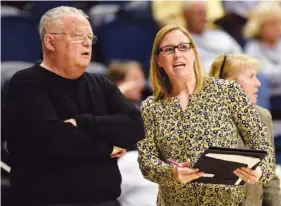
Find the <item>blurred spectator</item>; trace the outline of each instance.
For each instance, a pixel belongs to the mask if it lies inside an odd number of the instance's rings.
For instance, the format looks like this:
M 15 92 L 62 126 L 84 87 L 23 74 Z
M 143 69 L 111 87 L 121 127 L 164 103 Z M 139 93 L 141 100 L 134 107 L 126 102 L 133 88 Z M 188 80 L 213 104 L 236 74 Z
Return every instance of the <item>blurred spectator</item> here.
M 184 26 L 186 26 L 185 23 L 182 13 L 182 6 L 183 2 L 181 1 L 152 1 L 151 3 L 152 11 L 154 18 L 155 22 L 156 21 L 160 28 L 166 25 L 171 23 L 178 24 Z
M 183 8 L 185 20 L 187 22 L 187 26 L 188 30 L 191 34 L 194 41 L 198 49 L 199 55 L 201 59 L 206 72 L 208 72 L 211 64 L 216 57 L 228 53 L 241 53 L 242 50 L 238 43 L 228 34 L 221 30 L 214 29 L 210 30 L 206 30 L 207 22 L 207 6 L 206 2 L 200 1 L 189 1 L 184 4 L 184 8 Z
M 138 154 L 137 147 L 135 144 L 123 157 L 118 160 L 118 166 L 120 170 L 122 177 L 122 182 L 121 187 L 122 191 L 121 195 L 118 199 L 121 206 L 133 206 L 137 205 L 146 206 L 154 206 L 157 198 L 157 184 L 151 182 L 145 179 L 140 172 L 139 167 L 137 160 Z M 138 62 L 134 61 L 114 61 L 109 64 L 109 69 L 108 76 L 112 81 L 116 83 L 123 94 L 138 108 L 139 108 L 142 98 L 142 93 L 144 89 L 145 83 L 144 74 L 142 70 L 141 66 Z
M 248 16 L 248 12 L 250 9 L 255 7 L 259 2 L 260 1 L 223 1 L 223 5 L 225 13 L 225 15 L 215 21 L 215 24 L 219 25 L 223 29 L 229 34 L 230 34 L 243 48 L 245 44 L 245 40 L 243 36 L 242 31 L 244 26 L 247 21 Z
M 281 6 L 276 2 L 262 2 L 254 9 L 249 13 L 249 20 L 245 26 L 244 33 L 245 37 L 251 40 L 246 44 L 245 49 L 246 53 L 254 57 L 258 58 L 261 62 L 261 71 L 266 77 L 268 81 L 270 90 L 271 104 L 271 108 L 273 117 L 281 117 L 281 110 L 280 106 L 281 102 L 281 39 Z
M 178 24 L 183 26 L 186 27 L 186 23 L 187 23 L 184 19 L 182 9 L 184 5 L 184 1 L 152 1 L 151 4 L 153 15 L 155 20 L 158 24 L 160 28 L 168 24 Z M 210 1 L 206 1 L 206 4 L 208 12 L 207 16 L 209 27 L 213 27 L 213 21 L 223 15 L 223 9 L 221 5 L 221 0 L 214 0 Z
M 141 66 L 138 62 L 134 61 L 115 61 L 111 63 L 110 62 L 108 76 L 114 83 L 116 83 L 121 91 L 127 98 L 129 100 L 138 108 L 139 108 L 142 98 L 142 92 L 144 88 L 145 84 L 145 80 L 143 71 L 142 70 Z

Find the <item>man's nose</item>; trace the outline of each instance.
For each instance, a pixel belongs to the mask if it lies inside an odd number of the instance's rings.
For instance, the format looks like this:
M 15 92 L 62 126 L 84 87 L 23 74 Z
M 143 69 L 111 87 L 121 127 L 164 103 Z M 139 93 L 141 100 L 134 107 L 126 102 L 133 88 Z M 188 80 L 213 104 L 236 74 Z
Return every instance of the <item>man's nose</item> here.
M 92 44 L 92 40 L 86 36 L 84 39 L 83 44 L 83 45 L 87 46 L 91 46 Z

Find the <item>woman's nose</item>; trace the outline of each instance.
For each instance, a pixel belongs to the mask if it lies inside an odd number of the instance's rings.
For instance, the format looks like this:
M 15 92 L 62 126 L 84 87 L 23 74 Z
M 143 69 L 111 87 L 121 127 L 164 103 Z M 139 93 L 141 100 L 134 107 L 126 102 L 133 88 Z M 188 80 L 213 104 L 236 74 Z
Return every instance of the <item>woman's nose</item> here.
M 173 53 L 174 57 L 176 57 L 180 55 L 181 55 L 181 50 L 180 52 L 178 48 L 175 48 L 174 52 Z
M 261 86 L 261 83 L 257 77 L 256 78 L 256 86 L 259 87 Z

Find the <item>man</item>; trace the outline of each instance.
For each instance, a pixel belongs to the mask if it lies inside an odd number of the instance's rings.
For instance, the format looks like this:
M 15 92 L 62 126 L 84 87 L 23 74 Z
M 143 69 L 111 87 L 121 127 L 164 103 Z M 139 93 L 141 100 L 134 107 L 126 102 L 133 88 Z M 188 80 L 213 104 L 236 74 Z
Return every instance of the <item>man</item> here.
M 213 29 L 215 30 L 206 30 L 207 20 L 207 7 L 206 2 L 202 1 L 188 1 L 184 3 L 183 11 L 185 20 L 187 25 L 188 32 L 189 30 L 195 43 L 198 49 L 199 55 L 202 61 L 205 70 L 208 74 L 211 64 L 217 56 L 233 53 L 240 53 L 243 51 L 239 45 L 230 35 L 225 32 L 221 30 Z
M 11 155 L 11 185 L 15 203 L 12 205 L 45 206 L 80 206 L 84 205 L 91 206 L 113 206 L 118 205 L 117 198 L 120 194 L 121 176 L 117 164 L 117 157 L 123 156 L 126 149 L 144 137 L 144 129 L 140 113 L 129 103 L 116 86 L 104 77 L 88 75 L 85 71 L 91 59 L 92 44 L 96 40 L 87 17 L 82 11 L 75 8 L 62 6 L 50 10 L 43 15 L 40 22 L 40 34 L 43 50 L 43 63 L 17 72 L 10 81 L 4 120 L 9 140 Z

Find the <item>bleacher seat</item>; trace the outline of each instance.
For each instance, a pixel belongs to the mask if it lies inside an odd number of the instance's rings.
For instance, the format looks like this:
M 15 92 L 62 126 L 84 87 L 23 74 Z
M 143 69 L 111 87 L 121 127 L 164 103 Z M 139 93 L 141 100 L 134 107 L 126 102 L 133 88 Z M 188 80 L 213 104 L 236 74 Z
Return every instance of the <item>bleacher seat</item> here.
M 23 61 L 34 62 L 40 57 L 41 47 L 40 39 L 36 23 L 32 19 L 30 15 L 26 14 L 20 14 L 22 15 L 5 16 L 1 17 L 1 61 Z
M 97 28 L 96 31 L 102 42 L 105 60 L 108 62 L 114 59 L 126 60 L 128 59 L 135 60 L 141 63 L 144 69 L 144 72 L 147 73 L 148 71 L 153 43 L 155 36 L 158 30 L 157 25 L 152 21 L 138 20 L 127 18 L 118 18 L 114 21 L 108 24 L 103 25 Z

